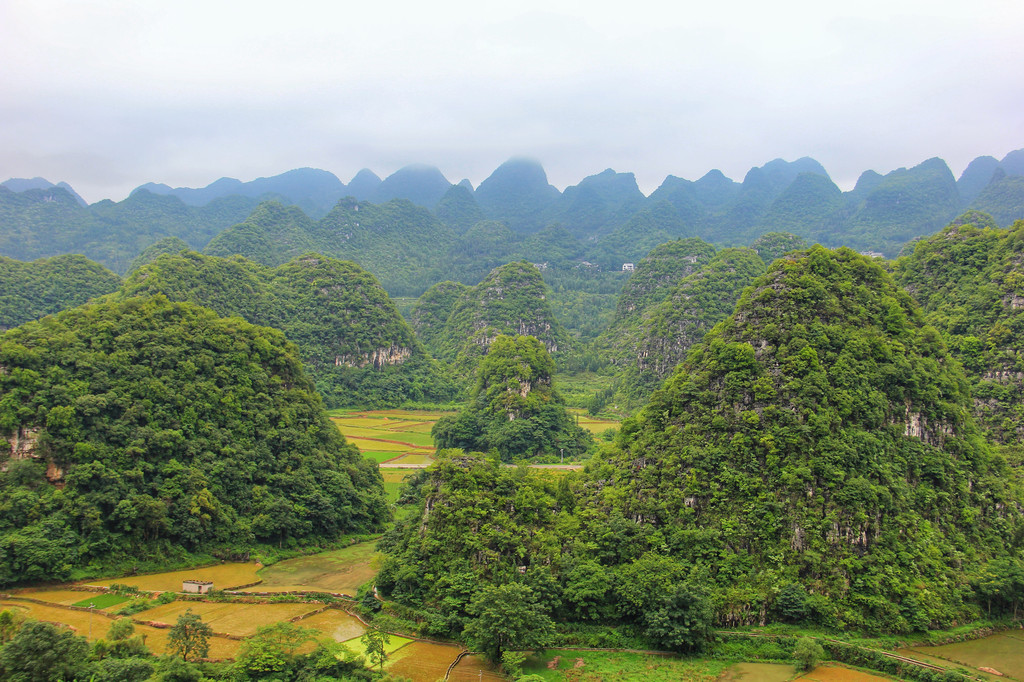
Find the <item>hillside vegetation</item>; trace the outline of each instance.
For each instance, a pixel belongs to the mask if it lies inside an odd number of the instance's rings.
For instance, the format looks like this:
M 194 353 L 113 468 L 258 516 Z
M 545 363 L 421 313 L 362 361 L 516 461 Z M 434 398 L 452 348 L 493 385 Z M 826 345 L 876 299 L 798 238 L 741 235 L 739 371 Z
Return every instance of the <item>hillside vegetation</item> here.
M 453 364 L 462 376 L 473 376 L 480 359 L 486 354 L 491 343 L 501 334 L 533 336 L 540 341 L 548 352 L 558 357 L 566 354 L 570 346 L 569 337 L 553 315 L 548 299 L 550 293 L 538 269 L 528 262 L 512 262 L 494 269 L 477 286 L 465 288 L 447 283 L 438 285 L 424 294 L 413 311 L 412 317 L 423 331 L 424 338 L 435 357 Z M 445 310 L 451 310 L 442 326 L 438 326 Z
M 389 516 L 378 468 L 346 443 L 328 419 L 292 344 L 278 331 L 252 325 L 238 318 L 221 319 L 207 309 L 154 296 L 84 306 L 13 329 L 0 336 L 0 438 L 6 454 L 4 471 L 0 476 L 0 583 L 68 579 L 75 568 L 159 557 L 170 559 L 198 551 L 248 552 L 254 542 L 293 546 L 379 529 Z
M 778 261 L 746 290 L 733 312 L 703 337 L 639 416 L 625 423 L 616 445 L 594 456 L 581 476 L 558 480 L 504 470 L 482 455 L 447 455 L 411 488 L 420 511 L 389 533 L 382 546 L 388 554 L 377 585 L 393 598 L 419 608 L 430 630 L 453 633 L 473 622 L 477 602 L 497 586 L 517 584 L 518 603 L 560 621 L 631 625 L 653 645 L 698 649 L 710 626 L 794 621 L 895 632 L 948 625 L 977 617 L 984 605 L 1012 606 L 1016 589 L 989 577 L 1020 561 L 1020 494 L 1004 461 L 984 442 L 972 417 L 968 381 L 916 304 L 878 264 L 849 250 L 830 251 L 818 246 Z
M 438 364 L 432 360 L 374 277 L 355 264 L 309 253 L 275 268 L 268 268 L 240 257 L 225 259 L 188 252 L 172 255 L 163 255 L 132 273 L 119 294 L 121 298 L 160 293 L 175 301 L 187 301 L 205 306 L 224 316 L 237 315 L 252 323 L 277 328 L 299 347 L 300 354 L 327 405 L 394 406 L 409 400 L 449 400 L 455 389 Z
M 0 257 L 0 331 L 8 329 L 53 313 L 80 305 L 91 299 L 117 290 L 121 285 L 121 278 L 97 263 L 78 255 L 66 255 L 26 262 Z
M 974 415 L 989 437 L 998 443 L 1020 445 L 1024 436 L 1024 350 L 1021 345 L 1024 334 L 1024 221 L 1017 221 L 1010 229 L 999 229 L 988 215 L 970 211 L 941 232 L 916 244 L 913 252 L 895 263 L 896 280 L 921 303 L 929 322 L 942 331 L 952 354 L 961 362 L 970 379 Z

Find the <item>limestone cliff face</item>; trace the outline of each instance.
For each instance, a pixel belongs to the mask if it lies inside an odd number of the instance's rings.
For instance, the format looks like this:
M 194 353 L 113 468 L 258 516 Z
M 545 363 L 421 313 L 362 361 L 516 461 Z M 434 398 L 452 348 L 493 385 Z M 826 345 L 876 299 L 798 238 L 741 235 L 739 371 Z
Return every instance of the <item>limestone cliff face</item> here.
M 7 439 L 10 445 L 7 459 L 0 467 L 1 471 L 8 471 L 11 462 L 30 459 L 45 462 L 46 468 L 44 476 L 48 482 L 59 488 L 64 488 L 64 467 L 60 466 L 50 458 L 45 456 L 38 447 L 38 440 L 41 427 L 31 427 L 19 426 Z
M 344 355 L 335 357 L 335 366 L 364 367 L 370 366 L 377 370 L 390 365 L 401 365 L 412 356 L 413 352 L 411 348 L 393 345 L 386 348 L 379 348 L 367 353 L 356 355 Z

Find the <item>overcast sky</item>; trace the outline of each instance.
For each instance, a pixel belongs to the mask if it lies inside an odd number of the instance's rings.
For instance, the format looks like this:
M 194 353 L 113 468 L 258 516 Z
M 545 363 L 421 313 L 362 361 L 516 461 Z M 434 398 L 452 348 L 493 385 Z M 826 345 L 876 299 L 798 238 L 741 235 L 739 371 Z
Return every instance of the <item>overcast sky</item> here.
M 150 181 L 197 188 L 225 175 L 247 180 L 305 166 L 327 169 L 346 182 L 365 166 L 383 177 L 409 163 L 435 164 L 453 182 L 468 177 L 475 186 L 510 156 L 531 156 L 543 162 L 552 183 L 561 188 L 608 167 L 635 173 L 642 190 L 649 193 L 669 174 L 695 180 L 714 167 L 735 179 L 773 158 L 816 157 L 844 190 L 867 168 L 883 173 L 940 155 L 957 176 L 976 155 L 1002 156 L 1024 146 L 1024 6 L 1020 0 L 894 0 L 672 3 L 534 0 L 498 3 L 439 0 L 432 2 L 292 2 L 0 0 L 0 178 L 37 176 L 68 182 L 88 200 L 121 199 L 135 186 Z

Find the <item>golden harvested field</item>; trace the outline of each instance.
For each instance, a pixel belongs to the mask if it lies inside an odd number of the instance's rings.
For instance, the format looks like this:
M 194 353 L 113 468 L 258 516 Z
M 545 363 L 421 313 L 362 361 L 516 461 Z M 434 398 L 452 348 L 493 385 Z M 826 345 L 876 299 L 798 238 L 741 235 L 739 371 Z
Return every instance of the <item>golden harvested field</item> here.
M 382 418 L 377 418 L 358 416 L 335 416 L 330 418 L 334 423 L 340 426 L 379 429 L 383 428 L 391 422 Z M 397 421 L 393 423 L 401 423 Z
M 497 671 L 496 667 L 491 664 L 482 656 L 468 655 L 461 659 L 447 680 L 455 682 L 472 682 L 482 680 L 498 681 L 508 679 Z
M 321 613 L 303 619 L 295 624 L 316 630 L 331 638 L 336 642 L 346 641 L 361 636 L 365 628 L 357 618 L 339 609 L 329 609 Z
M 81 601 L 92 596 L 99 596 L 105 593 L 96 592 L 53 589 L 37 590 L 31 589 L 17 592 L 18 596 L 28 597 L 45 601 L 61 605 L 71 605 Z
M 197 580 L 212 581 L 215 589 L 222 590 L 257 582 L 257 571 L 262 565 L 255 563 L 226 563 L 202 568 L 190 569 L 146 575 L 125 577 L 98 581 L 88 581 L 84 584 L 103 586 L 118 584 L 134 586 L 146 591 L 168 591 L 181 592 L 183 580 Z
M 149 609 L 136 615 L 136 619 L 174 624 L 178 617 L 190 609 L 211 626 L 214 632 L 240 636 L 251 636 L 259 627 L 287 620 L 316 610 L 322 607 L 316 604 L 288 603 L 254 604 L 177 601 Z
M 96 613 L 92 613 L 63 608 L 56 606 L 49 606 L 23 602 L 3 600 L 0 604 L 1 609 L 17 609 L 29 617 L 44 621 L 64 624 L 72 628 L 78 635 L 89 637 L 91 620 L 91 639 L 95 640 L 105 636 L 114 619 Z M 136 633 L 145 635 L 145 644 L 157 655 L 165 653 L 168 630 L 135 624 Z M 209 639 L 210 647 L 209 657 L 214 659 L 233 658 L 237 653 L 241 642 L 220 637 L 213 637 Z
M 390 658 L 390 662 L 385 664 L 386 670 L 392 675 L 410 678 L 416 682 L 432 682 L 443 678 L 448 668 L 463 649 L 455 646 L 425 642 L 413 641 L 395 652 Z
M 359 586 L 373 578 L 377 574 L 375 541 L 369 541 L 338 550 L 284 560 L 263 568 L 258 575 L 263 582 L 244 591 L 251 592 L 322 591 L 343 593 L 355 597 Z

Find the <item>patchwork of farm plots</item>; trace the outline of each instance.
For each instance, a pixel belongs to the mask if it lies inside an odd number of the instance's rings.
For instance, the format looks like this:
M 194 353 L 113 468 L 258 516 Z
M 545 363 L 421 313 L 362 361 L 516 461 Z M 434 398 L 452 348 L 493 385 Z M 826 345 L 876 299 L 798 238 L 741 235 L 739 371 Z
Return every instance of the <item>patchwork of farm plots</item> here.
M 377 410 L 353 412 L 338 411 L 332 414 L 332 420 L 349 442 L 356 446 L 364 456 L 378 462 L 382 468 L 423 468 L 430 465 L 434 460 L 435 449 L 430 431 L 438 419 L 452 413 L 402 410 Z M 619 422 L 611 420 L 594 418 L 578 410 L 571 410 L 580 426 L 598 435 L 610 429 L 618 429 Z
M 430 431 L 437 420 L 449 413 L 420 411 L 385 410 L 354 412 L 334 412 L 331 418 L 347 440 L 358 448 L 363 455 L 376 461 L 384 468 L 423 468 L 432 463 L 435 450 Z

